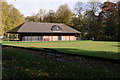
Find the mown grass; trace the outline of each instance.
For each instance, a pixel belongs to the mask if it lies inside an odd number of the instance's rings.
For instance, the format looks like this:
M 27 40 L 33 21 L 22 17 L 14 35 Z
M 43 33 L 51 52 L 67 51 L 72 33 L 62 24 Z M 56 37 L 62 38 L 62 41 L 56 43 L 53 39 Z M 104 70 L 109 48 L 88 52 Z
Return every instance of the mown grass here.
M 33 48 L 43 50 L 43 48 L 50 48 L 58 50 L 60 52 L 68 54 L 82 55 L 91 56 L 100 57 L 114 59 L 120 59 L 120 55 L 118 54 L 119 52 L 119 46 L 120 46 L 118 42 L 108 41 L 57 41 L 53 42 L 55 41 L 37 42 L 4 42 L 6 41 L 2 42 L 3 45 L 7 45 L 18 46 L 22 47 Z
M 85 63 L 71 62 L 66 62 L 68 63 L 62 62 L 57 62 L 53 60 L 48 60 L 40 58 L 37 56 L 33 54 L 33 55 L 28 53 L 27 51 L 15 49 L 16 48 L 11 48 L 7 47 L 9 48 L 4 48 L 2 53 L 4 57 L 7 57 L 7 59 L 3 59 L 3 63 L 2 61 L 3 66 L 2 71 L 3 69 L 3 78 L 60 78 L 58 79 L 65 78 L 91 78 L 89 79 L 96 78 L 94 79 L 99 78 L 120 78 L 120 74 L 119 67 L 117 67 L 113 65 L 109 64 L 111 65 L 95 64 L 90 66 L 86 65 L 90 63 L 83 64 Z

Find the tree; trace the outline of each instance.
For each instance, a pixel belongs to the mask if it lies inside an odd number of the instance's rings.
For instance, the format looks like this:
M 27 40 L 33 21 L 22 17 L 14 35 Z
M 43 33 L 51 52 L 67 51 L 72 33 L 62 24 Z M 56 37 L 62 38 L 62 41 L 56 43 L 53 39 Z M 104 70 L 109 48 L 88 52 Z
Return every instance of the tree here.
M 44 19 L 46 12 L 46 10 L 44 10 L 40 9 L 38 13 L 35 15 L 39 18 L 39 22 L 42 22 Z
M 99 2 L 88 2 L 86 5 L 86 11 L 92 11 L 95 15 L 99 15 L 99 14 L 101 11 L 101 5 L 103 5 Z
M 118 8 L 118 39 L 120 42 L 119 38 L 120 40 L 119 32 L 120 34 L 120 29 L 119 24 L 120 26 L 120 19 L 119 21 L 120 17 L 120 0 L 117 4 Z
M 32 16 L 28 16 L 25 18 L 26 22 L 40 22 L 40 21 L 39 17 L 35 14 L 32 14 Z
M 25 19 L 23 15 L 12 5 L 10 4 L 9 6 L 6 2 L 2 2 L 2 14 L 3 12 L 2 19 L 2 35 L 6 36 L 4 35 L 8 34 L 6 32 L 21 24 L 25 21 Z
M 116 3 L 108 2 L 104 2 L 102 6 L 102 10 L 99 16 L 99 19 L 102 25 L 101 24 L 102 30 L 102 35 L 101 35 L 103 40 L 117 40 L 118 39 L 117 35 L 118 37 L 118 7 Z
M 44 22 L 47 22 L 52 23 L 56 22 L 55 18 L 56 20 L 56 15 L 54 11 L 52 10 L 48 10 L 50 11 L 46 14 L 44 18 Z
M 97 18 L 98 20 L 98 18 L 95 14 L 93 10 L 91 11 L 87 11 L 84 17 L 85 18 L 87 18 L 85 20 L 86 24 L 85 28 L 86 32 L 87 35 L 86 35 L 88 39 L 95 39 L 96 40 L 99 34 L 99 26 Z
M 74 25 L 75 27 L 76 25 L 77 30 L 78 30 L 82 33 L 80 35 L 82 39 L 90 39 L 94 38 L 97 39 L 97 36 L 99 32 L 98 19 L 96 15 L 96 13 L 99 13 L 100 7 L 101 4 L 96 2 L 92 2 L 85 4 L 86 3 L 77 2 L 75 6 L 75 10 L 77 15 L 76 16 L 72 21 Z
M 2 6 L 2 1 L 0 1 L 0 36 L 2 36 L 2 8 L 1 10 Z
M 56 13 L 56 22 L 60 23 L 69 24 L 69 23 L 71 20 L 72 13 L 67 4 L 63 4 L 65 5 L 60 5 L 60 7 L 58 9 Z
M 25 18 L 26 22 L 33 22 L 33 18 L 30 16 L 28 16 Z
M 40 9 L 37 14 L 32 14 L 32 16 L 28 16 L 25 18 L 27 22 L 44 22 L 44 18 L 46 14 L 46 10 L 44 10 Z

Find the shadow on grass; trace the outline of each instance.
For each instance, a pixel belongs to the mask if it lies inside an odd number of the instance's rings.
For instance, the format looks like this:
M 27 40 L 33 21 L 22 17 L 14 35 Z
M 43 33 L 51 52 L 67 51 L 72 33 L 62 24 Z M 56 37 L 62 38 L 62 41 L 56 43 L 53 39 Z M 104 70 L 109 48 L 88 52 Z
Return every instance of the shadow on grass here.
M 115 52 L 101 51 L 92 51 L 80 49 L 64 48 L 51 48 L 49 49 L 54 49 L 58 51 L 58 54 L 61 54 L 75 56 L 81 56 L 89 58 L 98 58 L 105 59 L 103 58 L 107 59 L 111 59 L 120 60 L 120 54 L 119 54 Z M 31 50 L 40 50 L 44 51 L 43 48 L 38 48 L 30 47 Z
M 120 45 L 110 45 L 116 47 L 120 47 Z
M 116 52 L 101 51 L 94 51 L 90 50 L 92 51 L 88 50 L 79 49 L 69 48 L 51 48 L 49 49 L 54 49 L 58 51 L 58 54 L 61 54 L 75 56 L 80 56 L 90 58 L 94 58 L 107 59 L 116 60 L 120 60 L 120 54 Z M 46 51 L 42 48 L 28 47 L 22 47 L 12 46 L 4 45 L 4 46 L 8 47 L 6 46 L 10 47 L 19 48 L 31 50 L 40 51 Z

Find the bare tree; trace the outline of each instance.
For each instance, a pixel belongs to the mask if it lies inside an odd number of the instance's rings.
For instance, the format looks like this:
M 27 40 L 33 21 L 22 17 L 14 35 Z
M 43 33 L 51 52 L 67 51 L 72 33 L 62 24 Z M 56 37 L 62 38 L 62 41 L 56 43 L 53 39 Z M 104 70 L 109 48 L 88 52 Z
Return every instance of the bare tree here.
M 45 16 L 46 12 L 46 10 L 40 9 L 38 13 L 37 14 L 38 17 L 40 22 L 42 22 Z

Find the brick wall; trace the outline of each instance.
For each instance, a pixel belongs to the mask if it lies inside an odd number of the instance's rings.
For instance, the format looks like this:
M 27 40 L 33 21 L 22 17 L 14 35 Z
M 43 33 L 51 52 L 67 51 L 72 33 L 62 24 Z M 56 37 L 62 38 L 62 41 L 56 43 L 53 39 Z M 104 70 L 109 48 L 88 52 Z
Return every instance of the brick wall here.
M 44 41 L 46 39 L 50 41 L 58 41 L 58 34 L 44 34 L 43 39 Z M 70 34 L 62 34 L 61 37 L 61 41 L 71 41 L 75 40 L 75 35 L 73 34 L 68 35 Z

